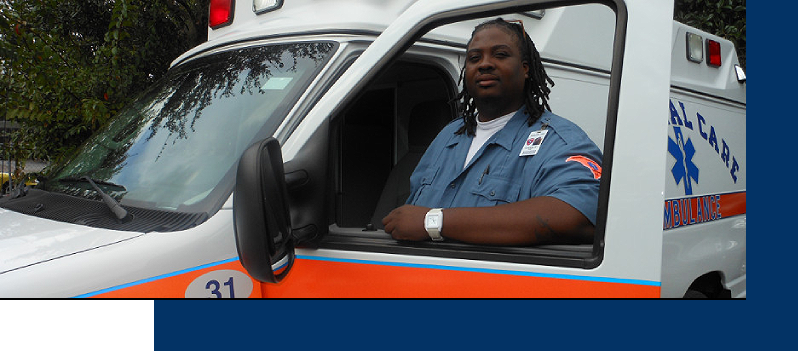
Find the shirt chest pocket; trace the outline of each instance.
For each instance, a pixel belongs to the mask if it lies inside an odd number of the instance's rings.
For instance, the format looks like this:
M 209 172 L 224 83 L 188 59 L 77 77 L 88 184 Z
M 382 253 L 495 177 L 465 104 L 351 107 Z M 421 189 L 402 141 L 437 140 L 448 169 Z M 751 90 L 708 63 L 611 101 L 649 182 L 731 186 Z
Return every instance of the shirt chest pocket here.
M 472 191 L 476 202 L 475 206 L 493 206 L 518 201 L 521 185 L 520 183 L 490 175 L 484 175 L 482 180 Z

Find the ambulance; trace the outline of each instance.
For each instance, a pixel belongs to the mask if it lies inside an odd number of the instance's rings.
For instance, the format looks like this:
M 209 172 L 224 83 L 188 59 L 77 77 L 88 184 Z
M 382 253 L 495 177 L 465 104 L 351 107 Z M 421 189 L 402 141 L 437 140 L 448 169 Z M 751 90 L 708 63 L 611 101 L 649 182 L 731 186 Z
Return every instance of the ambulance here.
M 613 298 L 746 298 L 746 80 L 732 42 L 674 21 L 672 0 L 386 0 L 211 0 L 208 41 L 177 57 L 166 76 L 145 92 L 67 160 L 50 168 L 35 187 L 22 188 L 0 200 L 0 297 L 197 298 Z M 456 116 L 456 101 L 466 45 L 476 24 L 498 17 L 520 21 L 535 43 L 549 76 L 554 80 L 550 102 L 553 112 L 580 125 L 603 152 L 596 230 L 592 244 L 515 247 L 475 245 L 452 241 L 400 242 L 383 231 L 380 219 L 407 199 L 408 178 L 432 137 Z M 486 190 L 483 195 L 498 202 L 507 195 Z

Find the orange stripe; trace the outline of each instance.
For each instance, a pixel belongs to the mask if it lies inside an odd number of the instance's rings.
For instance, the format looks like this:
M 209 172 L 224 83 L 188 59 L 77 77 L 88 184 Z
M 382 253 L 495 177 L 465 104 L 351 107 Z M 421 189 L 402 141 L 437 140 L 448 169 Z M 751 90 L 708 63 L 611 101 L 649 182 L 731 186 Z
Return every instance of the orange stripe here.
M 666 230 L 690 225 L 699 224 L 745 214 L 746 212 L 746 192 L 735 192 L 737 193 L 715 194 L 665 200 L 664 206 L 663 229 Z
M 280 284 L 262 284 L 263 297 L 276 298 L 565 298 L 660 297 L 660 287 L 633 284 L 514 275 L 415 267 L 394 266 L 301 259 L 297 259 L 291 271 Z
M 721 195 L 722 217 L 728 217 L 744 214 L 746 213 L 746 192 L 738 192 L 740 193 L 723 194 Z
M 97 298 L 184 298 L 188 286 L 197 278 L 206 273 L 217 270 L 235 270 L 240 271 L 246 274 L 246 271 L 238 260 L 235 261 L 209 267 L 153 281 L 124 288 L 93 296 Z M 253 279 L 253 290 L 248 297 L 261 297 L 260 283 Z

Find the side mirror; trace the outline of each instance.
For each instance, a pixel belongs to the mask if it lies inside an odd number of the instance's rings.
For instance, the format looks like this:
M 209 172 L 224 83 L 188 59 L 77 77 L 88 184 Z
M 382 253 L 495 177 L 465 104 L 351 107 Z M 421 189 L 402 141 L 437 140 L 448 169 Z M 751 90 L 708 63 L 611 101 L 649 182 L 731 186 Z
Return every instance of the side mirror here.
M 236 242 L 240 262 L 252 277 L 263 282 L 277 283 L 285 277 L 293 264 L 295 257 L 283 162 L 279 143 L 275 138 L 270 137 L 250 147 L 243 153 L 238 166 L 233 202 L 233 211 Z

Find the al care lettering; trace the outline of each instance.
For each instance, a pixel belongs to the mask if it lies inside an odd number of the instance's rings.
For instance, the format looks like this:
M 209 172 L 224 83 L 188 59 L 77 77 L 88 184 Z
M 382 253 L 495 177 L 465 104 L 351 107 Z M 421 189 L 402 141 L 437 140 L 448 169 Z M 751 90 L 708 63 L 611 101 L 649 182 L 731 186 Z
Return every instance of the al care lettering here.
M 720 157 L 720 159 L 730 171 L 730 176 L 736 184 L 738 178 L 737 173 L 739 170 L 739 165 L 735 157 L 733 156 L 729 146 L 723 138 L 719 139 L 714 126 L 708 124 L 706 118 L 698 112 L 695 113 L 695 118 L 688 118 L 688 114 L 683 103 L 678 100 L 679 109 L 676 108 L 672 100 L 670 100 L 670 117 L 669 124 L 681 126 L 694 131 L 697 127 L 699 135 L 713 148 Z

